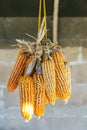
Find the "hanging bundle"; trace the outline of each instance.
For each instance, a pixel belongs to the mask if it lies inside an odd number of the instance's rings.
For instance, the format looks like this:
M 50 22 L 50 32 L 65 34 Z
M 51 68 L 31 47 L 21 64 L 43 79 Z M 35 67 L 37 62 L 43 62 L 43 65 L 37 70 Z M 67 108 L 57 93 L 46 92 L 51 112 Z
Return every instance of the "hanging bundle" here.
M 10 77 L 8 81 L 8 90 L 10 91 L 14 91 L 17 87 L 18 86 L 19 87 L 20 101 L 20 110 L 22 115 L 24 119 L 29 120 L 32 118 L 33 113 L 39 118 L 41 118 L 45 113 L 46 105 L 49 104 L 54 105 L 56 101 L 57 98 L 61 98 L 59 99 L 66 101 L 70 98 L 71 94 L 71 83 L 70 70 L 70 66 L 69 64 L 64 57 L 61 51 L 61 48 L 57 45 L 59 44 L 51 41 L 52 40 L 47 39 L 47 32 L 46 13 L 46 5 L 45 0 L 40 0 L 39 10 L 38 29 L 38 33 L 37 38 L 34 37 L 28 34 L 26 35 L 30 37 L 31 37 L 36 41 L 32 42 L 28 41 L 30 40 L 21 40 L 17 39 L 17 44 L 20 50 L 18 56 L 17 60 Z M 41 13 L 42 1 L 43 3 L 44 17 L 41 24 Z

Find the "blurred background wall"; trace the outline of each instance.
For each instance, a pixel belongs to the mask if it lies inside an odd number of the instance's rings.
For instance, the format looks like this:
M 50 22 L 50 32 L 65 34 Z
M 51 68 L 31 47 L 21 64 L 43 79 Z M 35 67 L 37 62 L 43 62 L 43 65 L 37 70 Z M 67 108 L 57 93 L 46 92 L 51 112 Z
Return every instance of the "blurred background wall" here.
M 71 72 L 72 80 L 72 96 L 67 105 L 66 105 L 61 101 L 59 99 L 54 107 L 48 106 L 46 108 L 46 112 L 44 117 L 38 121 L 35 116 L 29 123 L 25 123 L 21 116 L 19 108 L 19 97 L 18 88 L 15 92 L 11 93 L 10 94 L 7 90 L 7 81 L 13 66 L 14 65 L 18 50 L 17 51 L 15 47 L 11 47 L 11 45 L 16 44 L 15 39 L 18 38 L 22 39 L 25 38 L 29 38 L 24 33 L 28 33 L 32 35 L 37 36 L 37 24 L 38 10 L 38 6 L 39 0 L 14 0 L 16 1 L 8 0 L 0 0 L 0 130 L 20 130 L 18 129 L 25 130 L 35 130 L 33 129 L 42 130 L 86 130 L 87 128 L 87 1 L 85 0 L 72 0 L 74 1 L 66 0 L 60 0 L 59 21 L 59 28 L 58 32 L 59 38 L 59 45 L 62 46 L 63 53 L 64 53 L 68 61 L 70 61 L 72 74 Z M 54 1 L 52 0 L 47 0 L 47 18 L 49 33 L 49 38 L 52 39 L 53 13 L 53 5 Z

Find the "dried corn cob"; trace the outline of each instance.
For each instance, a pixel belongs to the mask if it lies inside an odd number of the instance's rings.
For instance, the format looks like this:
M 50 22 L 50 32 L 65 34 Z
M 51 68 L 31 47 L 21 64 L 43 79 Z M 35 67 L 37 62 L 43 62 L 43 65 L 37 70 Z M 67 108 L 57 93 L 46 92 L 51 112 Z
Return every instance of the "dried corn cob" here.
M 28 58 L 27 62 L 26 63 L 25 71 L 24 74 L 28 76 L 28 75 L 32 75 L 33 72 L 36 64 L 36 60 L 31 58 L 32 57 Z
M 45 111 L 45 106 L 44 102 L 45 94 L 45 88 L 43 78 L 41 74 L 34 73 L 36 74 L 33 75 L 34 85 L 35 95 L 35 99 L 34 112 L 36 116 L 41 117 L 44 115 Z
M 14 91 L 16 88 L 18 84 L 18 80 L 19 78 L 22 74 L 25 68 L 25 65 L 27 58 L 26 54 L 24 53 L 19 52 L 16 62 L 13 68 L 12 72 L 8 81 L 8 86 L 7 84 L 8 88 L 9 91 Z
M 66 99 L 67 102 L 67 99 L 69 99 L 71 95 L 71 70 L 69 62 L 66 66 L 66 74 L 67 86 L 67 91 L 66 95 L 64 99 Z M 68 97 L 69 98 L 67 98 L 67 97 Z
M 43 61 L 42 66 L 42 71 L 44 80 L 46 87 L 46 94 L 50 104 L 54 104 L 56 101 L 56 85 L 55 72 L 55 68 L 53 60 L 46 60 L 48 61 Z
M 30 120 L 32 117 L 34 106 L 34 90 L 33 79 L 30 77 L 28 77 L 24 76 L 20 78 L 19 81 L 19 85 L 20 99 L 20 108 L 22 116 L 27 120 Z
M 57 96 L 61 98 L 60 99 L 64 100 L 68 100 L 70 98 L 71 94 L 71 88 L 70 73 L 70 66 L 68 66 L 66 61 L 62 54 L 63 53 L 61 53 L 57 51 L 55 51 L 54 53 L 53 51 L 52 57 L 54 60 L 55 65 L 56 77 L 56 82 L 57 86 L 56 90 L 57 92 Z

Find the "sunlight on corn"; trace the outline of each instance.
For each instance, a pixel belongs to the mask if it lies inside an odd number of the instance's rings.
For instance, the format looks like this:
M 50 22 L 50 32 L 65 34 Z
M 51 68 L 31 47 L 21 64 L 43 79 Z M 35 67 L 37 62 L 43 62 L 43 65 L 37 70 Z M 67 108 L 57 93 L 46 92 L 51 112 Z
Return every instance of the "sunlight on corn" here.
M 21 105 L 21 112 L 23 117 L 28 121 L 32 118 L 33 112 L 33 105 L 28 103 L 27 101 L 27 103 L 23 103 L 23 105 Z

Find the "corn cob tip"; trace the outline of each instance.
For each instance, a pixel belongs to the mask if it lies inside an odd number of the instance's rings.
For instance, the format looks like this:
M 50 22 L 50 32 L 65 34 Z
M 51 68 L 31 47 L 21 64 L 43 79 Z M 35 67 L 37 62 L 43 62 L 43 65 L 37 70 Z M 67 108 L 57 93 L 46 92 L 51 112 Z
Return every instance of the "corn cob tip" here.
M 55 105 L 55 102 L 50 104 L 53 106 Z
M 14 86 L 10 86 L 8 83 L 7 88 L 9 92 L 13 92 L 15 89 L 15 87 Z
M 23 104 L 22 108 L 21 113 L 26 122 L 29 122 L 31 120 L 33 113 L 33 106 L 27 103 L 25 104 Z
M 64 101 L 65 106 L 68 102 L 68 99 L 67 99 L 65 100 Z
M 71 96 L 71 92 L 69 92 L 65 91 L 68 93 L 64 93 L 66 94 L 62 96 L 59 98 L 65 102 L 69 100 Z M 68 89 L 68 88 L 67 87 L 67 89 Z
M 42 119 L 40 118 L 42 117 L 38 117 L 38 120 Z
M 42 105 L 41 108 L 39 104 L 38 103 L 39 107 L 35 107 L 34 113 L 38 118 L 42 118 L 44 116 L 45 112 L 45 106 L 43 107 Z
M 24 122 L 27 123 L 31 120 L 28 120 L 24 119 Z

